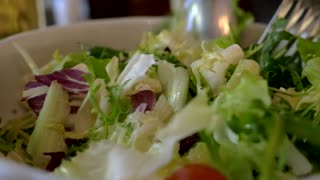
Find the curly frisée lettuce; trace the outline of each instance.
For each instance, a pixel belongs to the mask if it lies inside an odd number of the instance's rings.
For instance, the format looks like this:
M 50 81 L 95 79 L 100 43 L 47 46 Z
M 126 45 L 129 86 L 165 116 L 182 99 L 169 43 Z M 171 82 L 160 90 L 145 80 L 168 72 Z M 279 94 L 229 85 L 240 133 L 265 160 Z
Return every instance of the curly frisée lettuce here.
M 54 175 L 80 179 L 115 180 L 138 179 L 166 179 L 180 175 L 191 176 L 196 170 L 209 170 L 221 178 L 233 180 L 289 180 L 318 178 L 320 173 L 320 90 L 319 86 L 320 70 L 319 41 L 299 38 L 287 32 L 274 31 L 260 44 L 244 49 L 234 42 L 231 37 L 224 37 L 207 42 L 200 42 L 178 31 L 165 30 L 158 34 L 146 33 L 136 50 L 129 52 L 103 47 L 85 47 L 79 52 L 72 52 L 66 55 L 55 52 L 52 61 L 40 68 L 21 47 L 17 46 L 24 57 L 34 76 L 25 85 L 22 95 L 22 103 L 26 109 L 26 115 L 0 126 L 0 147 L 1 157 L 52 171 Z M 298 45 L 295 51 L 289 54 L 283 53 L 294 43 Z M 280 20 L 276 26 L 283 26 L 287 22 Z
M 58 174 L 69 177 L 77 177 L 83 179 L 148 179 L 153 172 L 169 163 L 175 150 L 176 143 L 191 134 L 205 128 L 211 118 L 212 113 L 211 109 L 207 104 L 208 99 L 203 94 L 194 99 L 182 110 L 174 116 L 168 126 L 157 131 L 153 146 L 146 152 L 142 152 L 135 149 L 131 149 L 121 145 L 113 144 L 111 142 L 103 141 L 97 144 L 93 144 L 90 148 L 69 161 L 64 161 L 60 167 L 54 172 Z M 199 121 L 194 121 L 194 118 L 199 118 Z M 91 162 L 84 163 L 85 159 Z

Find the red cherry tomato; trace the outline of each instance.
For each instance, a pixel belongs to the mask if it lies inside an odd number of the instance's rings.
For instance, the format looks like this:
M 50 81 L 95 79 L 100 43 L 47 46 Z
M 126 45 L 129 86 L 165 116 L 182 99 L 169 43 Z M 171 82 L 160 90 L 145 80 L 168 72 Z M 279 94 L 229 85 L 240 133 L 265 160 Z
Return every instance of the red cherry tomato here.
M 174 172 L 172 175 L 167 178 L 167 180 L 227 180 L 227 178 L 225 177 L 220 173 L 216 170 L 206 165 L 198 164 L 191 164 L 183 167 Z

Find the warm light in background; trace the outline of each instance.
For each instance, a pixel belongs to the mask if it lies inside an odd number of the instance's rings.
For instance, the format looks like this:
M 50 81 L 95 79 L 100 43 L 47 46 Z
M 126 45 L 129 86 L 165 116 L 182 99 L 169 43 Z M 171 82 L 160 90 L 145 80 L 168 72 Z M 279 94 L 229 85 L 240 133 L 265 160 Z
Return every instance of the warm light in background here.
M 218 21 L 218 25 L 221 32 L 225 35 L 229 33 L 230 31 L 229 21 L 228 16 L 223 16 L 219 17 Z

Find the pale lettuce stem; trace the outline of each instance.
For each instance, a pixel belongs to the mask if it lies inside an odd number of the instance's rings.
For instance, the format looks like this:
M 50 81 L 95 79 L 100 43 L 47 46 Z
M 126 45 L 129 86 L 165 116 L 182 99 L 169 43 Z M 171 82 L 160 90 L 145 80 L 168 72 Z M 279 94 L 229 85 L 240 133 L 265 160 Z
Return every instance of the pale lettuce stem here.
M 266 147 L 264 155 L 264 159 L 261 171 L 261 175 L 259 179 L 262 180 L 269 180 L 273 179 L 273 174 L 274 176 L 273 169 L 275 166 L 275 157 L 277 153 L 278 147 L 281 142 L 283 139 L 281 137 L 283 130 L 283 120 L 282 122 L 281 118 L 276 118 L 272 129 L 272 134 L 269 132 L 271 136 L 269 141 Z

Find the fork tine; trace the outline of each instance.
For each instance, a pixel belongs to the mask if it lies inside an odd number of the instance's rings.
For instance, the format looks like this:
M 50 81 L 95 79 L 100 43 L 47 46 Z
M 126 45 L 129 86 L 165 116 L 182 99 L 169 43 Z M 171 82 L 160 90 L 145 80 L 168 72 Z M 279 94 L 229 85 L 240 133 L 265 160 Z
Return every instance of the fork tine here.
M 295 34 L 303 38 L 307 38 L 316 36 L 319 32 L 320 14 L 320 1 L 318 0 L 303 0 L 304 4 L 303 4 L 306 10 L 306 11 L 303 16 L 303 19 L 299 20 L 299 22 L 297 22 L 298 27 L 299 27 L 296 33 Z
M 313 23 L 313 26 L 310 31 L 310 36 L 313 37 L 317 35 L 318 33 L 319 35 L 320 25 L 319 23 Z M 319 22 L 320 21 L 320 17 L 317 17 L 316 20 L 316 22 Z
M 270 22 L 268 24 L 265 30 L 261 36 L 260 37 L 257 43 L 260 44 L 261 44 L 269 32 L 269 31 L 272 27 L 273 23 L 279 18 L 284 18 L 288 13 L 294 4 L 294 0 L 283 0 L 279 7 L 276 11 Z
M 278 7 L 278 12 L 274 14 L 279 18 L 284 18 L 288 13 L 294 4 L 294 1 L 292 0 L 283 0 L 279 8 Z
M 302 3 L 304 2 L 302 1 L 297 1 L 293 11 L 292 12 L 291 14 L 290 12 L 290 17 L 288 17 L 289 20 L 287 26 L 286 25 L 286 30 L 288 31 L 293 27 L 294 27 L 299 20 L 300 20 L 304 13 L 306 8 Z
M 320 38 L 320 0 L 283 0 L 282 2 L 263 33 L 257 43 L 260 44 L 264 41 L 276 20 L 280 18 L 283 18 L 288 20 L 287 26 L 283 30 L 304 38 L 319 36 Z
M 300 27 L 297 32 L 297 35 L 300 35 L 307 30 L 308 30 L 308 27 L 312 26 L 312 22 L 314 22 L 315 18 L 313 10 L 310 8 L 308 9 L 307 10 L 307 11 L 301 22 Z M 316 24 L 318 23 L 313 23 Z

